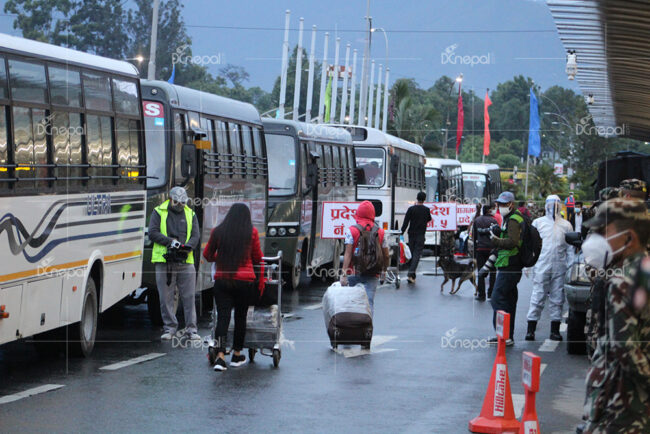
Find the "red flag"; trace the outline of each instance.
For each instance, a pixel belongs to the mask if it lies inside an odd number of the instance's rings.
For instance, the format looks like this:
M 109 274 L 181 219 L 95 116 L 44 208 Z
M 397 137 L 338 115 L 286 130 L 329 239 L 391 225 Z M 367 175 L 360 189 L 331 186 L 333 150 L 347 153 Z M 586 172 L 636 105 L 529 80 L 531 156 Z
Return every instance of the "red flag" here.
M 486 90 L 485 102 L 484 109 L 484 144 L 483 155 L 488 156 L 490 152 L 490 138 L 491 140 L 490 134 L 489 123 L 490 121 L 488 109 L 492 103 L 489 97 L 488 91 Z
M 459 83 L 458 106 L 457 130 L 456 133 L 456 156 L 460 155 L 461 146 L 461 142 L 463 131 L 464 116 L 463 107 L 461 87 L 461 83 Z

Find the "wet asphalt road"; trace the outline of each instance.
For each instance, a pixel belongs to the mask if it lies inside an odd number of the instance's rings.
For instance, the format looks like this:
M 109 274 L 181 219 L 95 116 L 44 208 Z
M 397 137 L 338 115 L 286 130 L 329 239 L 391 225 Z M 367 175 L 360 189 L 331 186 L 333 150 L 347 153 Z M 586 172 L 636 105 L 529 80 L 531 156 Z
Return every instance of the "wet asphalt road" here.
M 467 282 L 457 295 L 440 294 L 441 277 L 421 276 L 415 286 L 379 287 L 375 300 L 373 353 L 364 354 L 352 347 L 341 355 L 331 351 L 325 329 L 322 310 L 317 307 L 326 286 L 314 283 L 295 293 L 285 293 L 283 311 L 290 314 L 284 323 L 285 340 L 279 369 L 274 369 L 270 357 L 256 356 L 255 363 L 221 373 L 214 372 L 208 364 L 205 348 L 183 348 L 159 340 L 160 330 L 149 322 L 145 306 L 120 306 L 102 316 L 95 351 L 89 359 L 67 358 L 63 355 L 41 356 L 30 342 L 18 342 L 0 347 L 0 398 L 47 384 L 63 385 L 62 388 L 0 405 L 0 432 L 88 432 L 404 432 L 466 433 L 468 421 L 479 414 L 496 351 L 481 341 L 492 334 L 490 304 L 473 301 L 473 288 Z M 521 352 L 535 351 L 546 365 L 536 403 L 543 432 L 573 432 L 580 418 L 584 396 L 584 378 L 588 364 L 585 356 L 568 356 L 564 343 L 551 352 L 538 352 L 550 330 L 546 311 L 539 325 L 537 342 L 524 342 L 525 320 L 532 283 L 525 276 L 520 284 L 515 346 L 507 350 L 509 373 L 516 406 L 522 405 Z M 160 357 L 113 371 L 100 370 L 102 366 L 153 353 L 164 353 Z M 200 335 L 209 335 L 209 315 L 201 316 Z M 431 269 L 431 262 L 423 262 L 421 269 Z

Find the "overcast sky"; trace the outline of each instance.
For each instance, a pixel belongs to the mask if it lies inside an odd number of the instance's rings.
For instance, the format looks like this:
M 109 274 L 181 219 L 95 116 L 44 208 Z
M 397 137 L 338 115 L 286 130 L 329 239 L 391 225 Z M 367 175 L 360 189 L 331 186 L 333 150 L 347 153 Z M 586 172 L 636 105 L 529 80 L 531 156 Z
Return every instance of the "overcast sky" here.
M 474 89 L 479 95 L 518 74 L 531 77 L 544 89 L 556 84 L 577 89 L 564 72 L 565 60 L 564 51 L 545 1 L 519 0 L 401 0 L 371 0 L 370 14 L 373 19 L 373 27 L 383 27 L 388 34 L 391 81 L 404 77 L 415 78 L 422 87 L 429 88 L 440 75 L 455 76 L 463 72 L 465 90 Z M 304 47 L 309 48 L 311 41 L 311 26 L 317 24 L 316 57 L 322 60 L 324 31 L 330 31 L 330 56 L 333 63 L 335 36 L 341 37 L 341 58 L 345 53 L 345 46 L 348 42 L 362 54 L 367 0 L 242 0 L 230 1 L 184 0 L 184 19 L 193 41 L 193 54 L 203 56 L 220 56 L 221 64 L 230 63 L 242 66 L 250 73 L 249 85 L 257 85 L 269 91 L 280 71 L 285 9 L 291 9 L 290 43 L 292 47 L 297 43 L 299 17 L 305 17 Z M 373 34 L 372 56 L 378 63 L 386 63 L 385 41 L 381 31 Z M 0 17 L 0 31 L 15 34 L 11 26 L 12 18 Z M 463 64 L 463 56 L 471 61 L 473 56 L 475 64 Z M 210 70 L 216 73 L 221 65 L 210 65 Z

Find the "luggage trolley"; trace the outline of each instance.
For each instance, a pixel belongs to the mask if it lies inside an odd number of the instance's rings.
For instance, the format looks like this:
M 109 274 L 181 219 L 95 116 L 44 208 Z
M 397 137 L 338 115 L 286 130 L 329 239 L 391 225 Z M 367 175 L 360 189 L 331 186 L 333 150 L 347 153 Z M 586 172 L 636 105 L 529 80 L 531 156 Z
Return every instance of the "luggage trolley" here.
M 282 288 L 282 252 L 280 251 L 276 257 L 263 257 L 267 290 L 277 284 L 277 304 L 266 307 L 250 306 L 247 315 L 247 326 L 244 347 L 248 349 L 249 361 L 253 362 L 257 351 L 264 355 L 272 357 L 274 367 L 278 367 L 281 357 L 280 341 L 282 330 L 282 314 L 281 310 Z M 208 344 L 208 358 L 212 366 L 216 362 L 217 354 L 217 345 L 215 336 L 217 317 L 216 305 L 213 300 L 211 332 L 211 338 Z M 227 341 L 232 343 L 234 331 L 234 316 L 233 314 L 228 330 Z
M 386 282 L 390 284 L 394 283 L 396 288 L 400 289 L 400 277 L 399 273 L 400 261 L 400 238 L 402 234 L 400 230 L 385 230 L 384 234 L 389 237 L 388 240 L 390 256 L 389 265 L 386 272 Z

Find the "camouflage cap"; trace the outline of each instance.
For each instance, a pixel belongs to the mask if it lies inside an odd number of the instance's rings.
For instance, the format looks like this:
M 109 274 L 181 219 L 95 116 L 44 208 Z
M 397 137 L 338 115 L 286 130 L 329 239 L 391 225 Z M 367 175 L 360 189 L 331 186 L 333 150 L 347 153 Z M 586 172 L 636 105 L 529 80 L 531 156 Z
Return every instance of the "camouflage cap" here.
M 646 192 L 646 182 L 639 179 L 634 178 L 630 179 L 623 180 L 620 184 L 619 188 L 623 190 L 630 190 L 642 192 Z
M 599 228 L 618 220 L 635 220 L 642 224 L 646 224 L 650 223 L 650 216 L 647 211 L 645 203 L 639 199 L 625 198 L 615 198 L 607 201 L 598 206 L 595 216 L 583 224 L 590 228 Z
M 604 202 L 610 199 L 620 197 L 620 189 L 615 187 L 605 187 L 599 191 L 599 200 Z

